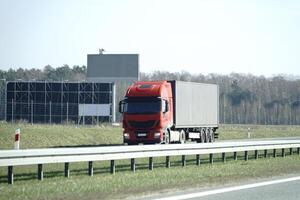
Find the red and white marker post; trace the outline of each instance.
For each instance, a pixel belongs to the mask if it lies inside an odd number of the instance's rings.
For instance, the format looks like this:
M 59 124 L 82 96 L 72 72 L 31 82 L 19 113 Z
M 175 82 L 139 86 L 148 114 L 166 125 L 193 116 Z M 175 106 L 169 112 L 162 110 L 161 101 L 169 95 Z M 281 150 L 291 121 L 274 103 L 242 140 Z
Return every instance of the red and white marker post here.
M 20 132 L 21 134 L 20 129 L 17 129 L 15 132 L 15 136 L 14 149 L 18 150 L 20 147 Z

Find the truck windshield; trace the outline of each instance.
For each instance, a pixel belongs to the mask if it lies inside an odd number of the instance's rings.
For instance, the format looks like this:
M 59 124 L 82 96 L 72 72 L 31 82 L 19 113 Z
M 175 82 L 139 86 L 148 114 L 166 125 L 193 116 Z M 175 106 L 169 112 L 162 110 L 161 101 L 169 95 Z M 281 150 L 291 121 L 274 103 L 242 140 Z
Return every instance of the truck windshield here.
M 156 113 L 161 111 L 162 103 L 160 99 L 156 98 L 155 99 L 151 99 L 131 100 L 127 99 L 124 106 L 124 112 L 128 113 L 129 114 L 147 114 Z

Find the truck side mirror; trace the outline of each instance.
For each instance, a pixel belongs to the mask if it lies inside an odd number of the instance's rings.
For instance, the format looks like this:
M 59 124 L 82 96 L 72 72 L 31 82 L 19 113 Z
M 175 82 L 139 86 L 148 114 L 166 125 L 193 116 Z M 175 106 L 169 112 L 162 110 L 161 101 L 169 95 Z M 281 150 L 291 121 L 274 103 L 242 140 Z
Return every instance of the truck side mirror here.
M 169 110 L 169 102 L 166 100 L 164 100 L 165 104 L 165 108 L 164 113 L 168 112 Z
M 169 110 L 169 103 L 166 99 L 166 112 L 170 111 Z
M 119 103 L 119 112 L 122 113 L 124 112 L 124 102 L 125 104 L 124 100 L 121 100 Z

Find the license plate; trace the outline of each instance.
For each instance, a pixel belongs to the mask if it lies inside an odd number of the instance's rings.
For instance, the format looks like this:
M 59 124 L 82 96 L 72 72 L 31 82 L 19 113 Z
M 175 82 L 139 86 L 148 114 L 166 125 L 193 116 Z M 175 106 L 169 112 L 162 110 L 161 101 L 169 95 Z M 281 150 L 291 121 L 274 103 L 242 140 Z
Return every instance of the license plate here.
M 148 134 L 144 133 L 138 133 L 138 136 L 140 137 L 144 137 Z

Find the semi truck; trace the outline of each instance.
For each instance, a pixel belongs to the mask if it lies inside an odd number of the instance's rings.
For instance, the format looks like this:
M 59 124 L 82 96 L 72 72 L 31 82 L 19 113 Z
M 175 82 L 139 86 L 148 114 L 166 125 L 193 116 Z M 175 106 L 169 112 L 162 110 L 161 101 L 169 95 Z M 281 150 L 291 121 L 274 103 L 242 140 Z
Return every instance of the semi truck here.
M 199 83 L 179 81 L 137 81 L 128 87 L 124 99 L 119 102 L 119 112 L 122 113 L 123 135 L 123 140 L 125 144 L 132 145 L 141 143 L 146 144 L 153 144 L 158 143 L 162 144 L 177 143 L 184 143 L 187 141 L 195 141 L 199 143 L 204 143 L 213 142 L 218 136 L 217 130 L 219 123 L 219 90 L 218 85 L 214 84 Z

